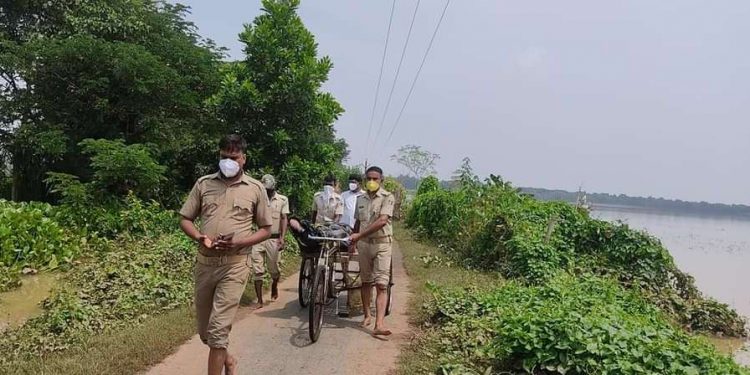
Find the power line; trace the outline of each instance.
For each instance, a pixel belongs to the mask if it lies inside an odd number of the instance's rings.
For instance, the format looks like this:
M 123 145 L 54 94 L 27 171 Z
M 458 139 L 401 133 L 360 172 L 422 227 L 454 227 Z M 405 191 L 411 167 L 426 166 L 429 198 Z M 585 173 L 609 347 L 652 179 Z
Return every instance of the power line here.
M 416 83 L 430 51 L 438 31 L 446 13 L 448 7 L 450 3 L 450 0 L 447 0 L 442 13 L 437 24 L 421 62 L 421 63 L 411 84 L 411 86 L 402 106 L 395 122 L 383 146 L 387 145 L 387 144 L 391 139 L 408 103 L 410 97 L 414 89 Z
M 369 143 L 371 135 L 372 127 L 375 115 L 383 73 L 384 65 L 386 57 L 386 54 L 389 42 L 389 38 L 395 9 L 396 0 L 393 0 L 390 15 L 384 47 L 382 56 L 381 60 L 381 64 L 380 71 L 377 83 L 373 107 L 372 106 L 371 117 L 369 122 L 367 138 L 365 145 L 365 158 L 367 158 L 367 154 L 369 149 Z
M 412 17 L 410 26 L 407 35 L 400 59 L 393 82 L 383 114 L 378 130 L 374 139 L 372 143 L 375 143 L 379 137 L 390 105 L 392 97 L 400 72 L 410 38 L 416 17 L 420 4 L 421 0 L 418 0 Z

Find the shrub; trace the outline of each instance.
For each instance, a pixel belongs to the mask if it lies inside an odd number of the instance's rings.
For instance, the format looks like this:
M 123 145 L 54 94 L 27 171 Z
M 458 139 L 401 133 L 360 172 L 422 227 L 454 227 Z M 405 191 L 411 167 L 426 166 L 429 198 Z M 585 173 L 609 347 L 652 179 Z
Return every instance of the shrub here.
M 81 240 L 62 227 L 54 218 L 54 207 L 43 203 L 14 203 L 0 200 L 0 266 L 17 269 L 24 267 L 41 268 L 56 268 L 60 265 L 69 263 L 79 251 L 82 245 Z
M 510 282 L 497 289 L 487 292 L 464 290 L 438 291 L 432 317 L 441 332 L 440 346 L 442 355 L 439 359 L 443 371 L 447 373 L 498 373 L 505 371 L 536 373 L 585 374 L 635 374 L 648 373 L 671 374 L 748 374 L 728 357 L 717 354 L 709 342 L 689 336 L 673 326 L 663 314 L 633 291 L 627 291 L 615 282 L 590 275 L 578 277 L 560 272 L 543 285 L 528 286 L 518 282 Z
M 522 194 L 498 177 L 493 176 L 483 184 L 468 178 L 459 189 L 450 191 L 442 189 L 424 192 L 415 198 L 407 215 L 407 224 L 418 232 L 438 242 L 456 260 L 469 266 L 498 271 L 507 278 L 518 279 L 528 284 L 542 284 L 562 269 L 574 273 L 590 273 L 612 277 L 628 288 L 636 290 L 686 328 L 740 337 L 745 334 L 744 319 L 726 305 L 705 298 L 696 287 L 693 279 L 678 269 L 669 253 L 656 238 L 622 224 L 614 224 L 590 218 L 588 213 L 564 202 L 543 202 Z
M 175 233 L 154 239 L 146 238 L 135 240 L 123 238 L 117 241 L 110 241 L 106 251 L 99 252 L 69 272 L 63 285 L 53 291 L 51 295 L 43 304 L 44 313 L 20 327 L 6 331 L 0 338 L 0 361 L 18 359 L 64 349 L 76 343 L 88 335 L 131 324 L 148 316 L 188 303 L 193 295 L 192 271 L 195 245 L 184 235 Z

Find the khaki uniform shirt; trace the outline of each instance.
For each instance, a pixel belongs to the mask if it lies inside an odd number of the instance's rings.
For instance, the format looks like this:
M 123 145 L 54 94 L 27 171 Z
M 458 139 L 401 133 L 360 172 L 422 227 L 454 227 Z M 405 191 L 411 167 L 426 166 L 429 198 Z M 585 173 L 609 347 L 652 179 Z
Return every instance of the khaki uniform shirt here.
M 288 199 L 287 197 L 276 192 L 272 198 L 270 198 L 270 211 L 272 220 L 271 233 L 274 234 L 278 234 L 280 231 L 280 223 L 282 214 L 290 215 Z
M 371 199 L 369 193 L 365 193 L 358 197 L 355 212 L 355 217 L 360 223 L 359 232 L 362 232 L 374 222 L 382 215 L 388 215 L 389 219 L 387 224 L 383 228 L 365 238 L 372 239 L 392 236 L 392 228 L 391 219 L 395 204 L 395 199 L 392 193 L 380 188 Z
M 220 234 L 229 234 L 234 232 L 234 240 L 247 238 L 253 234 L 253 222 L 259 227 L 272 226 L 272 219 L 267 195 L 264 187 L 260 182 L 244 174 L 240 180 L 229 185 L 219 177 L 219 172 L 199 178 L 180 211 L 180 215 L 191 220 L 200 219 L 200 232 L 213 240 Z M 206 256 L 237 255 L 251 253 L 251 246 L 231 251 L 219 251 L 205 248 L 201 245 L 199 251 Z
M 313 210 L 317 212 L 315 220 L 315 224 L 321 224 L 329 221 L 333 221 L 336 215 L 343 215 L 344 208 L 343 205 L 343 201 L 340 195 L 334 192 L 329 199 L 328 202 L 325 202 L 323 192 L 318 192 L 314 194 L 313 203 Z

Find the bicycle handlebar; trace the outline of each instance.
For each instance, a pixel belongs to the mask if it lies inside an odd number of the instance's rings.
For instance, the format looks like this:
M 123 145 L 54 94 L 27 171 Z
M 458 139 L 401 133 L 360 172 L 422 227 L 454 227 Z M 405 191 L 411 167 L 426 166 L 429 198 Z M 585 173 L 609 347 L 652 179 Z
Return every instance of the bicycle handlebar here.
M 339 238 L 325 237 L 309 236 L 308 238 L 312 240 L 321 241 L 327 241 L 342 242 L 346 242 L 350 241 L 350 237 L 344 238 Z

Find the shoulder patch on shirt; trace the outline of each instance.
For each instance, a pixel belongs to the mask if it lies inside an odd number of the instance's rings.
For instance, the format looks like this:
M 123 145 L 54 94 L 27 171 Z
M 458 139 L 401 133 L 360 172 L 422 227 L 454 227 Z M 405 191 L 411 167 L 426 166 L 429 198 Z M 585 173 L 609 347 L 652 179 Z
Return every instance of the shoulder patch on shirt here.
M 215 173 L 207 175 L 201 177 L 197 180 L 199 183 L 204 181 L 210 179 L 216 178 L 218 175 L 218 173 Z

